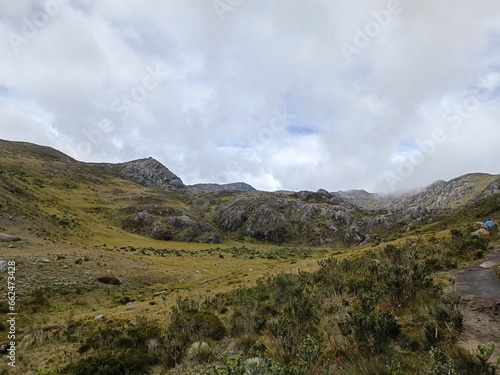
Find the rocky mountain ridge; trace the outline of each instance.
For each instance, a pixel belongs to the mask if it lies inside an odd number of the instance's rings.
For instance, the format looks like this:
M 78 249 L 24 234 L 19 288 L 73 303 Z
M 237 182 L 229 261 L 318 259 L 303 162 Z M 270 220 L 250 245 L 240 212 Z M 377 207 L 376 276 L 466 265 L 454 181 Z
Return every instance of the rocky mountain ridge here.
M 205 192 L 231 191 L 238 191 L 247 192 L 256 191 L 256 189 L 250 185 L 246 183 L 242 182 L 237 182 L 233 183 L 224 184 L 208 183 L 201 183 L 188 186 L 188 188 L 196 191 Z
M 79 162 L 53 149 L 25 143 L 0 141 L 0 214 L 0 225 L 10 222 L 4 217 L 13 217 L 39 229 L 39 233 L 45 236 L 56 233 L 64 237 L 93 230 L 91 225 L 84 226 L 88 213 L 98 213 L 100 222 L 106 221 L 127 231 L 161 240 L 216 243 L 231 240 L 314 246 L 348 246 L 395 237 L 402 233 L 434 222 L 438 218 L 487 199 L 500 197 L 500 176 L 485 174 L 470 174 L 447 181 L 438 181 L 417 192 L 394 195 L 373 194 L 362 190 L 331 192 L 321 189 L 316 192 L 305 191 L 293 192 L 261 192 L 244 183 L 185 185 L 180 178 L 155 159 L 151 158 L 116 164 Z

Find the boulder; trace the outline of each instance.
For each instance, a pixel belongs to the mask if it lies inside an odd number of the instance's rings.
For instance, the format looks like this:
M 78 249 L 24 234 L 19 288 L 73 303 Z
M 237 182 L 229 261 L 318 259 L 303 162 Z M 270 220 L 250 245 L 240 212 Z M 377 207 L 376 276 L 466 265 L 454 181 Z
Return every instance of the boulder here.
M 104 276 L 106 277 L 101 277 L 97 278 L 97 282 L 98 280 L 101 284 L 102 283 L 109 285 L 121 285 L 121 281 L 118 278 L 114 277 Z
M 471 236 L 477 236 L 484 235 L 488 235 L 488 233 L 486 229 L 482 228 L 480 229 L 479 229 L 473 232 L 471 232 Z
M 499 263 L 500 262 L 492 261 L 487 261 L 483 263 L 478 267 L 485 269 L 491 269 L 496 267 Z
M 21 241 L 21 238 L 11 235 L 4 233 L 0 233 L 0 242 L 16 242 Z

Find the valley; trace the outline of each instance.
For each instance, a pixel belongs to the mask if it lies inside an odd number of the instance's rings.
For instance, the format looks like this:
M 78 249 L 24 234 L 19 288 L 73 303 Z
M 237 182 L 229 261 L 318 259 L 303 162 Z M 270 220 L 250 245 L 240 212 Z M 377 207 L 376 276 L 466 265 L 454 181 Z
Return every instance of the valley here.
M 360 191 L 330 192 L 326 190 L 291 192 L 261 192 L 244 183 L 185 185 L 181 179 L 156 160 L 149 158 L 120 164 L 82 163 L 50 148 L 26 143 L 0 141 L 0 232 L 9 235 L 0 241 L 1 260 L 16 263 L 17 368 L 8 368 L 5 360 L 0 366 L 0 373 L 37 374 L 83 374 L 101 367 L 99 374 L 144 373 L 245 373 L 252 358 L 262 373 L 314 373 L 316 368 L 325 373 L 358 374 L 368 357 L 390 375 L 410 373 L 412 366 L 423 360 L 429 373 L 440 374 L 456 367 L 457 374 L 470 369 L 491 366 L 461 352 L 457 343 L 463 330 L 458 301 L 450 290 L 455 271 L 487 256 L 498 244 L 498 230 L 471 237 L 487 217 L 500 221 L 500 176 L 477 173 L 435 183 L 416 192 L 388 195 Z M 206 342 L 210 350 L 195 354 L 194 343 Z M 1 343 L 6 343 L 7 326 L 4 322 Z M 0 282 L 7 287 L 7 273 L 1 273 Z M 8 313 L 6 299 L 0 305 L 2 313 Z M 107 284 L 97 279 L 118 280 Z M 498 322 L 498 310 L 491 323 Z M 136 358 L 131 364 L 123 358 Z M 302 332 L 292 329 L 299 324 Z

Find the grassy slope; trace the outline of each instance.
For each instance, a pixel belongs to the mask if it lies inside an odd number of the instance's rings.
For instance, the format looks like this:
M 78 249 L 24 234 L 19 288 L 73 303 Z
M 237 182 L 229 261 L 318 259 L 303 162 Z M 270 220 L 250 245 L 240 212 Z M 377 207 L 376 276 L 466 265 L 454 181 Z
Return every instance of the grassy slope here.
M 0 243 L 3 259 L 15 260 L 18 267 L 17 277 L 19 298 L 18 303 L 20 336 L 38 337 L 46 331 L 37 328 L 64 325 L 71 319 L 93 319 L 98 313 L 111 317 L 129 317 L 143 316 L 163 318 L 179 296 L 187 295 L 200 297 L 252 284 L 263 275 L 314 269 L 318 258 L 333 250 L 314 249 L 304 258 L 304 252 L 282 251 L 283 247 L 268 244 L 256 245 L 231 241 L 216 245 L 159 241 L 124 231 L 119 227 L 122 206 L 162 201 L 183 209 L 188 209 L 196 198 L 187 196 L 182 198 L 168 192 L 154 191 L 105 173 L 94 166 L 65 159 L 57 153 L 41 153 L 27 145 L 21 145 L 16 149 L 4 149 L 0 154 L 1 181 L 0 186 L 0 230 L 18 235 L 26 240 L 10 249 L 7 243 Z M 45 367 L 61 354 L 61 348 L 43 346 L 26 352 L 19 373 L 27 374 Z M 124 282 L 120 287 L 98 284 L 82 287 L 54 285 L 60 279 L 71 284 L 90 276 L 95 277 L 106 275 L 116 276 Z M 134 299 L 134 311 L 118 301 L 124 298 Z M 252 256 L 246 256 L 235 250 L 245 246 Z M 154 250 L 166 250 L 166 256 L 155 255 Z M 202 198 L 199 209 L 206 210 L 206 201 Z M 88 259 L 80 265 L 75 264 L 76 259 Z M 5 341 L 7 332 L 2 332 L 1 342 Z M 2 275 L 1 284 L 6 284 L 6 275 Z M 36 282 L 30 284 L 27 280 L 35 278 Z M 280 251 L 283 255 L 275 257 Z
M 124 231 L 119 228 L 122 206 L 160 201 L 185 209 L 191 207 L 210 216 L 214 204 L 206 195 L 180 197 L 168 192 L 153 191 L 105 173 L 97 167 L 76 162 L 56 152 L 40 152 L 26 144 L 16 149 L 5 149 L 0 154 L 0 229 L 17 234 L 28 240 L 12 249 L 1 243 L 0 247 L 5 259 L 16 260 L 18 266 L 19 292 L 25 296 L 20 299 L 19 327 L 22 335 L 43 335 L 44 328 L 62 326 L 72 319 L 91 319 L 99 313 L 111 317 L 157 317 L 166 322 L 169 309 L 178 297 L 187 295 L 202 297 L 252 284 L 263 275 L 317 269 L 317 260 L 336 254 L 340 259 L 355 256 L 367 250 L 379 250 L 385 243 L 373 248 L 370 244 L 356 249 L 310 249 L 306 258 L 300 249 L 283 250 L 282 246 L 246 244 L 230 241 L 217 245 L 157 241 Z M 26 351 L 20 373 L 36 373 L 35 369 L 44 368 L 62 354 L 61 347 L 34 346 Z M 495 197 L 491 203 L 479 203 L 441 226 L 428 227 L 429 235 L 446 236 L 445 227 L 453 227 L 479 216 L 499 202 Z M 118 287 L 99 284 L 84 288 L 66 287 L 54 287 L 54 278 L 65 278 L 69 281 L 77 281 L 90 276 L 112 275 L 121 278 L 124 284 Z M 37 301 L 34 287 L 26 282 L 28 276 L 37 278 L 44 301 Z M 118 300 L 127 297 L 135 301 L 135 310 L 130 310 Z M 419 238 L 420 232 L 413 232 L 394 242 L 404 241 L 406 237 Z M 486 187 L 487 178 L 480 178 L 477 184 Z M 155 255 L 154 250 L 166 250 L 165 256 Z M 75 264 L 76 259 L 89 258 L 80 265 Z M 51 262 L 41 266 L 43 259 L 47 259 Z M 232 199 L 230 194 L 219 199 Z M 236 249 L 246 246 L 243 253 Z M 23 309 L 31 314 L 23 314 Z M 5 286 L 5 277 L 1 281 Z

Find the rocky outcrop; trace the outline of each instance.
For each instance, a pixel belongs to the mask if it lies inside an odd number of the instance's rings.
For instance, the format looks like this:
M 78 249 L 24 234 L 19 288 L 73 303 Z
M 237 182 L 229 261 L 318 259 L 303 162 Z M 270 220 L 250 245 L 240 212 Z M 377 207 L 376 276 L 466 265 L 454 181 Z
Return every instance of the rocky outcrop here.
M 116 172 L 121 177 L 125 179 L 150 188 L 155 188 L 165 190 L 177 190 L 185 188 L 185 186 L 181 179 L 173 173 L 166 167 L 158 161 L 150 157 L 146 159 L 141 159 L 119 164 L 109 164 L 108 167 Z
M 347 191 L 340 191 L 331 193 L 332 195 L 346 200 L 353 204 L 359 208 L 365 210 L 378 210 L 383 208 L 384 202 L 379 195 L 370 193 L 364 190 L 351 190 Z
M 378 227 L 382 227 L 386 229 L 391 229 L 395 226 L 394 225 L 387 216 L 383 215 L 378 215 L 380 216 L 376 216 L 373 218 L 367 217 L 363 218 L 363 221 L 366 227 L 370 229 L 373 229 Z
M 176 207 L 164 206 L 151 204 L 149 205 L 141 205 L 123 208 L 122 210 L 127 214 L 123 224 L 125 229 L 137 233 L 143 234 L 156 239 L 189 242 L 216 243 L 221 242 L 221 236 L 213 226 L 206 222 L 192 217 Z
M 339 244 L 345 240 L 340 233 L 341 229 L 353 223 L 356 210 L 348 203 L 339 204 L 338 200 L 325 191 L 321 191 L 316 193 L 303 191 L 292 195 L 273 194 L 269 193 L 263 194 L 243 194 L 236 197 L 227 204 L 218 206 L 214 218 L 215 224 L 224 232 L 233 232 L 239 233 L 241 237 L 249 237 L 254 239 L 276 243 L 291 242 L 316 245 Z M 357 239 L 348 237 L 349 244 Z
M 198 221 L 185 214 L 182 215 L 170 217 L 160 220 L 156 220 L 153 224 L 149 235 L 153 238 L 161 240 L 173 240 L 187 242 L 218 243 L 221 241 L 220 236 L 214 228 L 209 224 L 203 221 Z
M 478 200 L 493 196 L 493 195 L 500 194 L 500 178 L 496 179 L 490 183 L 488 185 L 483 191 L 477 198 L 476 200 Z

